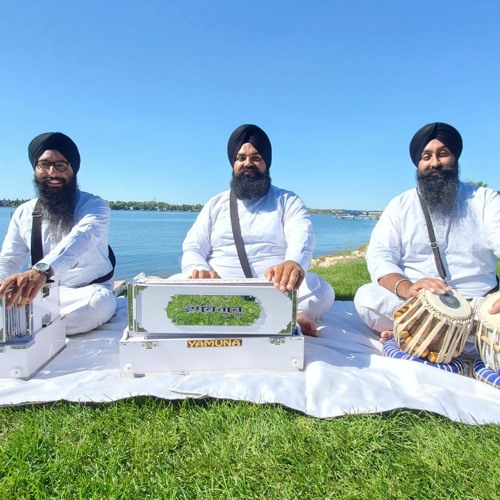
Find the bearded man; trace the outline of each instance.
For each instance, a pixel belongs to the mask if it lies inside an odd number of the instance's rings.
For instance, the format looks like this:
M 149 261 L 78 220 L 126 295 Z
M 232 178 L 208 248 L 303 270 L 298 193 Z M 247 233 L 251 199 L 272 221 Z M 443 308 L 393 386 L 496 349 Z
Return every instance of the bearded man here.
M 372 233 L 366 257 L 372 283 L 362 286 L 356 293 L 354 304 L 361 319 L 371 328 L 381 333 L 382 342 L 392 336 L 393 314 L 409 297 L 416 297 L 422 288 L 436 294 L 445 294 L 453 288 L 469 299 L 475 299 L 498 289 L 496 270 L 497 260 L 500 256 L 500 195 L 494 190 L 460 182 L 458 161 L 463 147 L 461 136 L 455 128 L 445 123 L 437 122 L 422 127 L 413 137 L 410 144 L 410 156 L 417 169 L 417 188 L 407 191 L 393 199 L 384 211 Z M 430 223 L 433 228 L 439 253 L 435 253 L 431 247 L 430 235 L 424 214 L 425 206 L 430 216 Z M 500 312 L 500 299 L 493 304 L 489 312 L 493 314 Z
M 76 145 L 67 135 L 58 132 L 42 134 L 34 138 L 28 146 L 29 159 L 35 172 L 34 183 L 38 197 L 19 206 L 12 217 L 0 254 L 0 297 L 6 297 L 7 308 L 11 308 L 16 304 L 20 306 L 30 303 L 46 282 L 57 281 L 60 285 L 59 293 L 62 316 L 66 316 L 67 335 L 90 331 L 109 320 L 116 310 L 116 299 L 113 293 L 113 280 L 114 257 L 107 246 L 110 221 L 110 209 L 107 203 L 99 197 L 79 190 L 77 184 L 77 176 L 80 166 L 80 155 Z M 32 268 L 22 272 L 29 254 Z M 41 215 L 41 227 L 35 222 Z
M 248 259 L 247 277 L 264 277 L 271 281 L 282 291 L 298 289 L 298 309 L 297 320 L 304 334 L 317 336 L 317 319 L 333 305 L 334 292 L 331 286 L 315 274 L 306 272 L 310 266 L 315 242 L 312 225 L 306 207 L 296 194 L 273 186 L 269 175 L 272 159 L 272 149 L 270 141 L 265 132 L 255 125 L 246 124 L 237 128 L 230 137 L 227 149 L 229 161 L 232 167 L 231 189 L 214 196 L 205 205 L 184 240 L 181 266 L 184 275 L 193 278 L 240 278 L 245 277 L 233 234 L 230 212 L 231 193 L 237 209 L 243 243 Z

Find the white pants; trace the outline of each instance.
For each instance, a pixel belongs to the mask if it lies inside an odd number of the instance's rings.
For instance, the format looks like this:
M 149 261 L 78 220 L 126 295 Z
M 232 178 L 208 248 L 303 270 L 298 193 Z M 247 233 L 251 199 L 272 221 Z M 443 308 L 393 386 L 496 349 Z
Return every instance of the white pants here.
M 363 322 L 370 328 L 379 332 L 393 329 L 393 314 L 405 301 L 400 299 L 393 293 L 388 290 L 377 283 L 370 283 L 360 287 L 357 291 L 354 298 L 354 305 L 357 312 Z
M 114 315 L 116 308 L 116 298 L 111 289 L 111 285 L 103 284 L 94 284 L 78 288 L 72 288 L 64 286 L 59 286 L 60 311 L 62 316 L 66 316 L 66 332 L 68 336 L 91 331 L 108 321 Z
M 316 274 L 307 272 L 306 271 L 304 280 L 298 290 L 297 313 L 308 315 L 312 320 L 317 320 L 330 309 L 334 302 L 335 296 L 334 290 L 330 284 Z M 169 279 L 178 280 L 187 279 L 186 275 L 182 273 L 178 273 L 168 278 Z
M 317 320 L 330 309 L 334 302 L 335 296 L 335 292 L 331 285 L 319 276 L 317 274 L 306 272 L 304 280 L 299 288 L 298 293 L 297 313 L 308 315 L 312 320 Z

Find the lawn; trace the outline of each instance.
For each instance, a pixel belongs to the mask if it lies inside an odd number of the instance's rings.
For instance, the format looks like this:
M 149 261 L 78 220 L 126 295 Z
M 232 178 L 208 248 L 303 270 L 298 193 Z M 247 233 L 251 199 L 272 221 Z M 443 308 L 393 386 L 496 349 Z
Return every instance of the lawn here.
M 0 409 L 0 499 L 27 498 L 186 498 L 363 498 L 497 498 L 500 485 L 497 462 L 500 450 L 500 426 L 472 426 L 456 423 L 432 414 L 402 410 L 373 415 L 349 415 L 331 420 L 315 419 L 279 406 L 215 400 L 171 402 L 152 398 L 141 398 L 96 405 L 58 403 L 47 405 Z M 336 286 L 337 300 L 351 300 L 357 287 L 369 279 L 363 260 L 316 270 Z

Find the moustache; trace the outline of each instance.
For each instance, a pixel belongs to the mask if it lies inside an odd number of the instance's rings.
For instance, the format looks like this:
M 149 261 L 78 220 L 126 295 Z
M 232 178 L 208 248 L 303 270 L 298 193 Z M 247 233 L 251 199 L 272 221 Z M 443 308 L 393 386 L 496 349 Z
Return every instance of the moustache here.
M 439 166 L 436 168 L 426 170 L 418 173 L 420 178 L 426 178 L 431 177 L 437 173 L 441 173 L 445 176 L 456 173 L 457 169 L 456 165 L 452 165 L 454 166 Z
M 263 177 L 263 175 L 256 167 L 252 166 L 246 166 L 248 167 L 243 167 L 237 175 L 239 178 L 248 174 L 252 174 L 256 177 Z

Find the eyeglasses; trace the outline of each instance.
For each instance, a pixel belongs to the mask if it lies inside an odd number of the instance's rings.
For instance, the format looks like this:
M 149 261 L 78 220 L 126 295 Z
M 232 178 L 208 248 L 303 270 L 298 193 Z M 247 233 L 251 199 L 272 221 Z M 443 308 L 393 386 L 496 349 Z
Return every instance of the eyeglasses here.
M 51 162 L 43 160 L 42 161 L 38 161 L 36 164 L 37 167 L 44 171 L 48 171 L 52 166 L 59 172 L 65 172 L 70 165 L 70 162 L 62 161 Z

